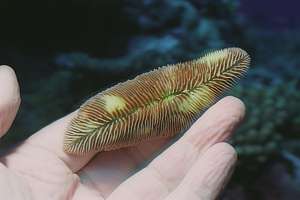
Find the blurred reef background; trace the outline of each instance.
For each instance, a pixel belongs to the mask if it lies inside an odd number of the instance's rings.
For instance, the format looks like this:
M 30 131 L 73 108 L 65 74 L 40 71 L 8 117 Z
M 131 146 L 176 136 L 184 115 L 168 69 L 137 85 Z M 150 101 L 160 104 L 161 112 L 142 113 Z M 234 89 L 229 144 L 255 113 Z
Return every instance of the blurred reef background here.
M 253 0 L 134 0 L 44 0 L 40 1 L 30 0 L 25 1 L 5 0 L 0 2 L 1 12 L 0 63 L 12 66 L 16 71 L 20 82 L 22 98 L 22 105 L 13 128 L 1 141 L 0 148 L 6 148 L 23 140 L 47 124 L 75 109 L 87 98 L 114 84 L 128 79 L 159 66 L 195 58 L 209 50 L 235 46 L 243 48 L 249 52 L 252 58 L 252 65 L 247 77 L 229 93 L 242 99 L 247 107 L 246 119 L 231 141 L 239 152 L 239 164 L 232 180 L 222 196 L 223 200 L 248 200 L 252 199 L 283 200 L 300 199 L 300 47 L 300 15 L 298 11 L 300 4 L 297 0 L 267 0 L 263 1 Z

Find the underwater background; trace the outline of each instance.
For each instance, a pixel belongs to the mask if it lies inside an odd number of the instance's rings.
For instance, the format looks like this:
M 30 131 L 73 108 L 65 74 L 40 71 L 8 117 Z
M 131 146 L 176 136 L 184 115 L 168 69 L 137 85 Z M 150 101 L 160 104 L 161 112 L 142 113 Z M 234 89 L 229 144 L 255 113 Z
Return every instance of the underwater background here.
M 239 153 L 239 163 L 232 179 L 221 198 L 225 200 L 248 200 L 252 199 L 281 200 L 300 199 L 300 12 L 299 14 L 300 2 L 296 0 L 263 0 L 134 0 L 29 0 L 25 1 L 3 0 L 0 3 L 1 12 L 0 17 L 0 63 L 12 66 L 15 70 L 19 79 L 21 89 L 22 103 L 17 119 L 9 133 L 0 142 L 1 149 L 6 148 L 23 140 L 44 126 L 77 108 L 85 99 L 114 84 L 155 68 L 159 66 L 195 58 L 208 50 L 236 46 L 247 50 L 253 59 L 248 75 L 229 94 L 241 98 L 247 106 L 247 114 L 245 120 L 231 141 Z

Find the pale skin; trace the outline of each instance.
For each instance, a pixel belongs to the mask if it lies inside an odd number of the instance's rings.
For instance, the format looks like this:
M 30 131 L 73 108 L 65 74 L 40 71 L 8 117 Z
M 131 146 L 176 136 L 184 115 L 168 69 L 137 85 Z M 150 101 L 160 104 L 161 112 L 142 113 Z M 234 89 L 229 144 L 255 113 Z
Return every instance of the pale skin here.
M 69 122 L 75 116 L 76 111 L 47 126 L 30 137 L 7 154 L 0 158 L 0 193 L 1 199 L 20 200 L 18 199 L 35 200 L 121 200 L 125 199 L 136 200 L 205 200 L 216 199 L 230 177 L 235 165 L 237 158 L 234 148 L 225 142 L 231 135 L 244 116 L 245 110 L 244 104 L 237 98 L 228 96 L 222 99 L 203 114 L 181 138 L 165 149 L 161 153 L 157 153 L 166 143 L 168 139 L 145 142 L 135 147 L 125 148 L 107 152 L 93 153 L 83 156 L 68 155 L 63 150 L 63 137 Z M 14 71 L 9 67 L 0 65 L 0 138 L 8 131 L 14 119 L 20 104 L 19 86 Z M 145 164 L 146 160 L 150 162 Z

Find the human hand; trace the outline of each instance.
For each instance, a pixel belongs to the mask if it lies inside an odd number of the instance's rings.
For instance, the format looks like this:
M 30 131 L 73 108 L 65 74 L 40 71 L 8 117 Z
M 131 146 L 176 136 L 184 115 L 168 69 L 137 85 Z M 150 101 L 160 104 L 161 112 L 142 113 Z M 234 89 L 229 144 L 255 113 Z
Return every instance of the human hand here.
M 101 152 L 96 155 L 91 153 L 84 156 L 69 155 L 63 152 L 63 137 L 69 123 L 76 111 L 54 122 L 36 133 L 12 150 L 6 155 L 0 158 L 0 198 L 14 200 L 18 199 L 57 200 L 99 200 L 103 199 L 114 200 L 124 199 L 137 200 L 182 200 L 215 199 L 223 188 L 232 171 L 237 158 L 235 151 L 230 145 L 224 142 L 232 133 L 244 116 L 245 108 L 241 101 L 233 97 L 225 97 L 205 112 L 181 138 L 157 156 L 145 167 L 137 172 L 137 170 L 166 144 L 168 139 L 145 142 L 137 146 L 106 152 Z M 18 109 L 20 102 L 19 92 L 17 80 L 12 69 L 4 66 L 0 66 L 0 136 L 5 134 L 12 122 Z

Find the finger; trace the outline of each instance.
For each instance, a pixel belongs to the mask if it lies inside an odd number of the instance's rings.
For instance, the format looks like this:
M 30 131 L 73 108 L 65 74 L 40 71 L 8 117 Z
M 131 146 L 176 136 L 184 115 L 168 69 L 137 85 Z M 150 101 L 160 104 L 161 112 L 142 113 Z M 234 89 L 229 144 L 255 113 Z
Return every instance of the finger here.
M 207 150 L 196 162 L 184 178 L 180 184 L 165 200 L 183 200 L 187 199 L 191 200 L 216 199 L 221 191 L 225 186 L 233 171 L 237 158 L 236 152 L 233 147 L 226 143 L 218 143 Z
M 120 185 L 117 190 L 113 192 L 109 199 L 118 199 L 122 197 L 126 199 L 141 199 L 146 196 L 150 199 L 160 199 L 165 196 L 177 186 L 200 155 L 209 147 L 216 143 L 226 140 L 243 118 L 245 110 L 244 104 L 236 98 L 232 97 L 226 97 L 213 106 L 187 131 L 185 135 L 154 160 L 144 169 L 128 180 Z
M 10 127 L 13 121 L 14 120 L 20 104 L 20 98 L 19 87 L 17 79 L 15 73 L 13 69 L 7 66 L 0 66 L 0 137 L 2 137 L 7 131 Z

